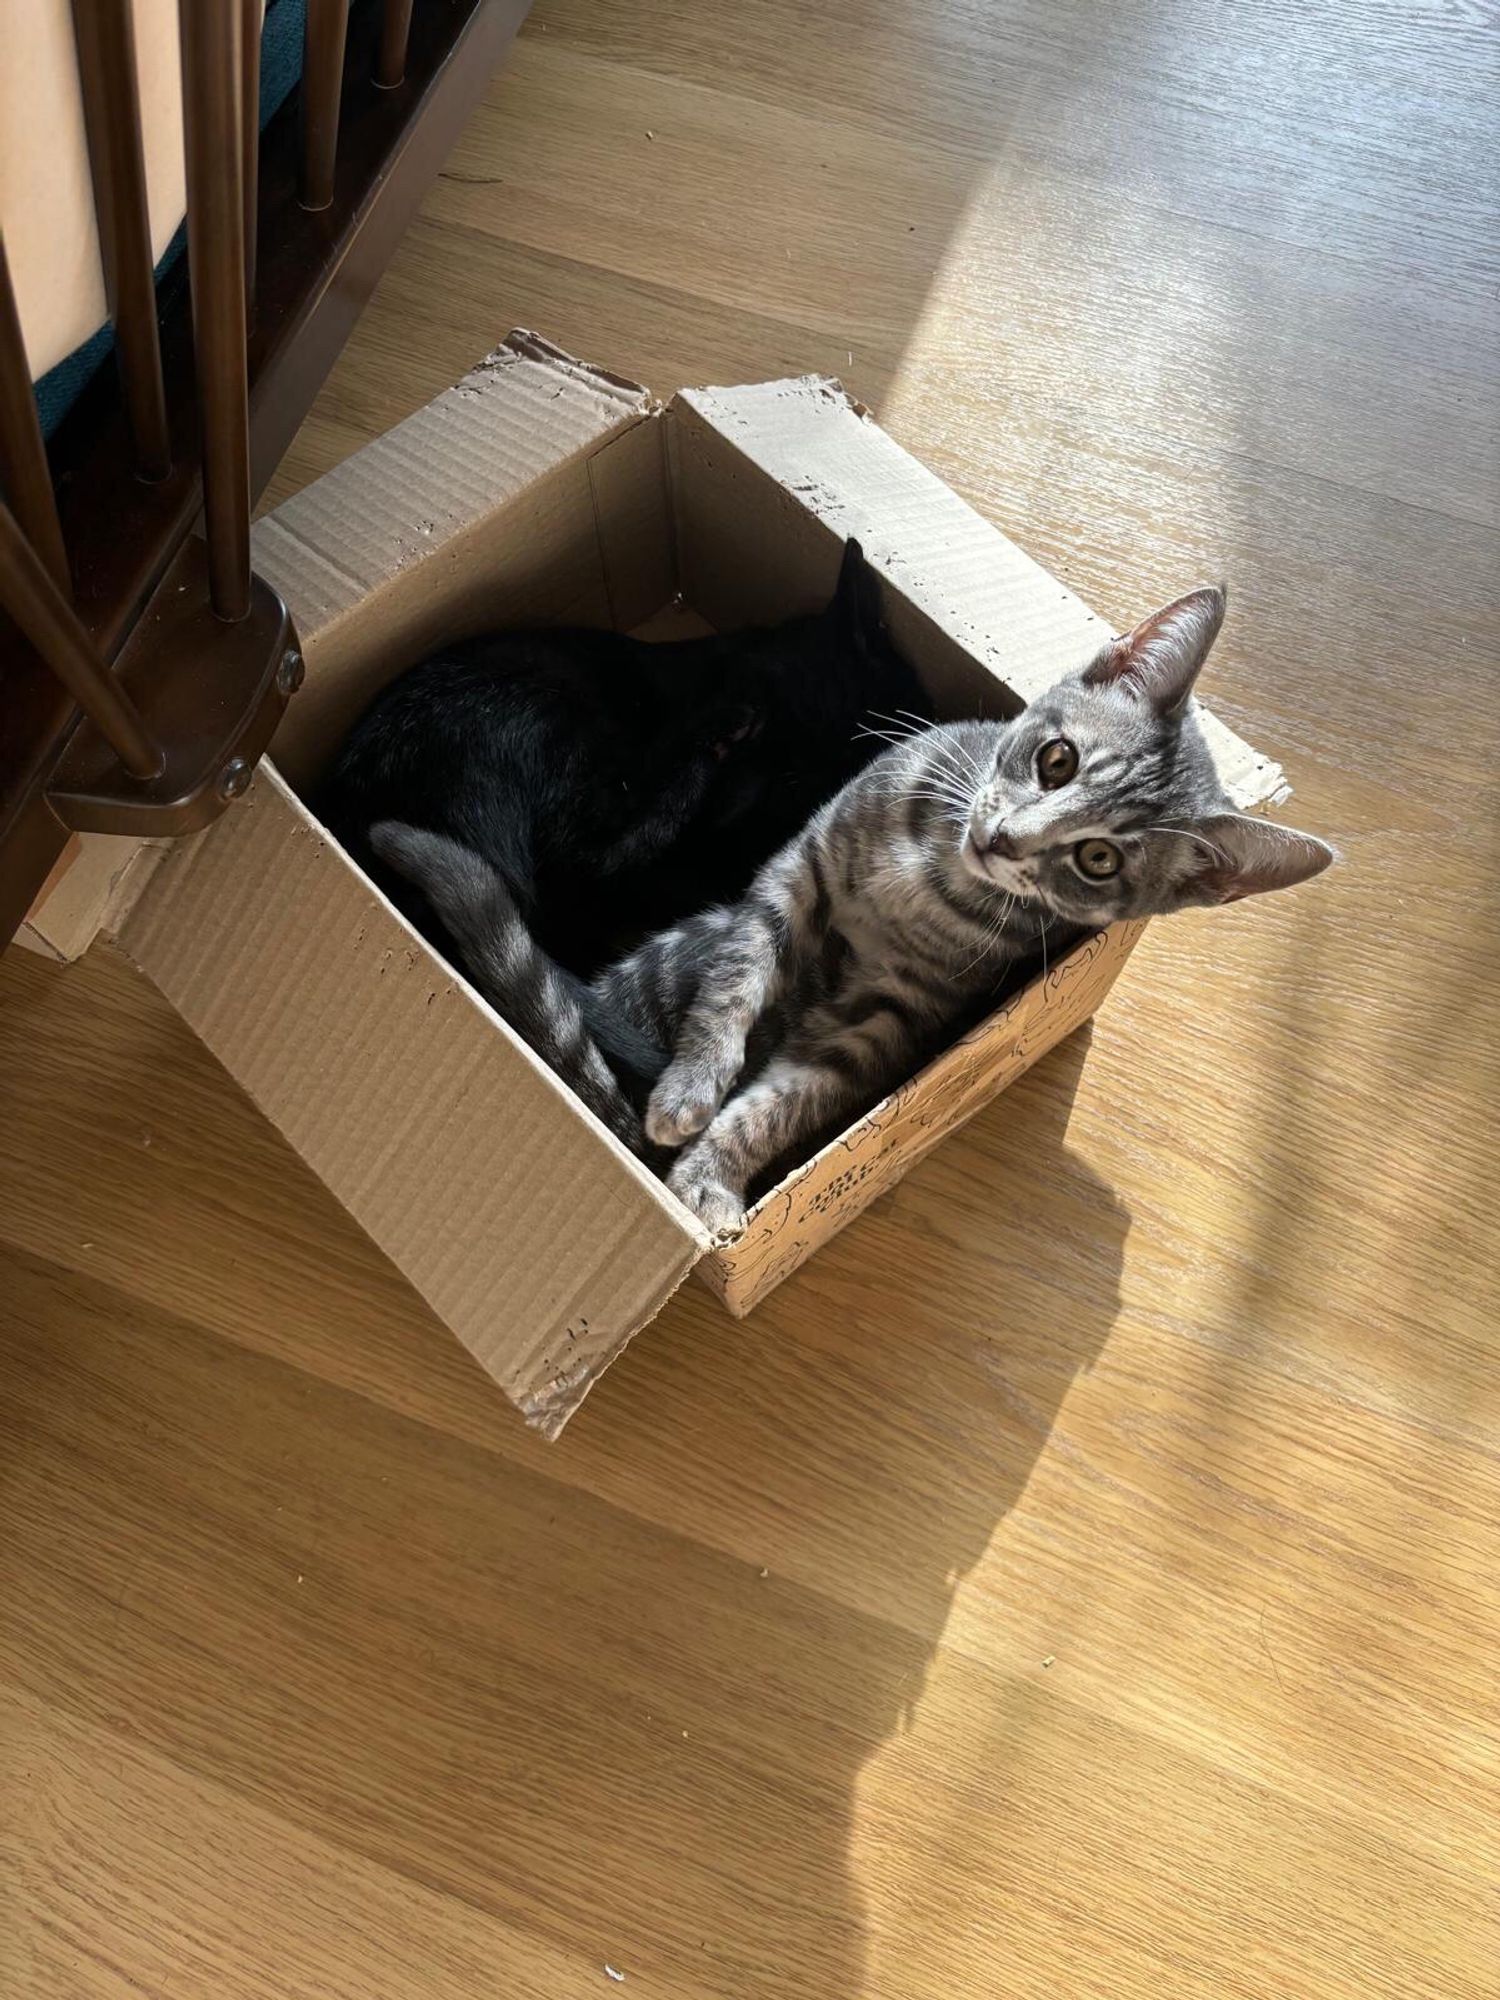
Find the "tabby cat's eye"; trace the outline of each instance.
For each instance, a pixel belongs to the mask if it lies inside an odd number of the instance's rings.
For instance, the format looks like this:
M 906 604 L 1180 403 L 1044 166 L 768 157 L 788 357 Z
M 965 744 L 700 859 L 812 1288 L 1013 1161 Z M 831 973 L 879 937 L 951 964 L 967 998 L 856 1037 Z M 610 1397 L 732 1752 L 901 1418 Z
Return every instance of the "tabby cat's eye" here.
M 1121 850 L 1108 840 L 1094 838 L 1080 841 L 1074 849 L 1074 858 L 1081 873 L 1093 880 L 1105 880 L 1117 874 L 1122 864 Z
M 1036 768 L 1039 781 L 1044 789 L 1057 789 L 1068 783 L 1076 773 L 1078 766 L 1078 756 L 1074 744 L 1060 736 L 1042 745 L 1036 756 Z

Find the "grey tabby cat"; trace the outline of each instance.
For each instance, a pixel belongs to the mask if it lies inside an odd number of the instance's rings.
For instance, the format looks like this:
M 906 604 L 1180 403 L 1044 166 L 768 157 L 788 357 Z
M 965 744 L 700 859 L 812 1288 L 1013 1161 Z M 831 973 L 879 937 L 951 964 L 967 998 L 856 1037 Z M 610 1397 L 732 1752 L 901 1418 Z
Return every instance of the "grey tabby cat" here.
M 879 1099 L 938 1049 L 954 1025 L 1029 961 L 1111 923 L 1294 885 L 1322 871 L 1335 856 L 1320 839 L 1236 813 L 1221 788 L 1188 698 L 1225 613 L 1225 592 L 1205 587 L 1159 611 L 1009 721 L 942 724 L 898 740 L 816 814 L 804 832 L 767 863 L 737 906 L 710 909 L 649 941 L 595 980 L 590 994 L 673 1051 L 645 1108 L 644 1137 L 675 1152 L 668 1185 L 720 1237 L 743 1226 L 747 1190 L 766 1169 Z M 424 890 L 462 949 L 475 980 L 503 1012 L 523 1017 L 545 991 L 554 1010 L 573 1007 L 567 976 L 540 957 L 488 866 L 454 842 L 387 821 L 371 836 L 378 851 Z M 624 1139 L 643 1151 L 637 1118 L 589 1042 L 577 1018 L 575 1087 Z

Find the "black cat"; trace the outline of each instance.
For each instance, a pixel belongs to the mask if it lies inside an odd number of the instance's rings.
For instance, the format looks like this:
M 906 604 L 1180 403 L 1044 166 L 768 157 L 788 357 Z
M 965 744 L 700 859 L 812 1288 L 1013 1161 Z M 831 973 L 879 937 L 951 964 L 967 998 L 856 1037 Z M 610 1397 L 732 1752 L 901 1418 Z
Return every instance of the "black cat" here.
M 824 612 L 732 636 L 653 644 L 602 630 L 558 629 L 496 634 L 450 646 L 399 677 L 379 694 L 344 742 L 314 804 L 324 822 L 402 910 L 448 956 L 462 962 L 428 905 L 368 845 L 370 826 L 387 819 L 442 833 L 479 854 L 497 871 L 540 947 L 563 968 L 570 988 L 657 930 L 711 903 L 738 898 L 760 865 L 884 745 L 860 729 L 871 716 L 931 715 L 921 684 L 891 646 L 880 619 L 876 581 L 854 540 L 846 544 L 836 595 Z M 590 1028 L 624 1083 L 649 1084 L 665 1058 L 620 1024 L 590 1019 Z M 535 1046 L 529 1022 L 512 1023 Z

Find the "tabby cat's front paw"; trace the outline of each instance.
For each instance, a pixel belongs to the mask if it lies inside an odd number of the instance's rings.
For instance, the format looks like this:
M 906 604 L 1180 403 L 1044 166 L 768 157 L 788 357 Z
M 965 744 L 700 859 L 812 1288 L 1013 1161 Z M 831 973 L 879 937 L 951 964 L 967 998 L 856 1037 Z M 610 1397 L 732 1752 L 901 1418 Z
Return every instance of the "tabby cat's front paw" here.
M 668 1186 L 679 1199 L 697 1215 L 711 1236 L 718 1242 L 726 1242 L 742 1232 L 745 1222 L 744 1200 L 732 1189 L 697 1169 L 690 1160 L 683 1160 L 668 1176 Z
M 648 1137 L 654 1144 L 669 1148 L 679 1147 L 706 1129 L 719 1108 L 721 1094 L 713 1077 L 698 1070 L 671 1067 L 661 1077 L 653 1090 L 645 1115 L 645 1127 Z

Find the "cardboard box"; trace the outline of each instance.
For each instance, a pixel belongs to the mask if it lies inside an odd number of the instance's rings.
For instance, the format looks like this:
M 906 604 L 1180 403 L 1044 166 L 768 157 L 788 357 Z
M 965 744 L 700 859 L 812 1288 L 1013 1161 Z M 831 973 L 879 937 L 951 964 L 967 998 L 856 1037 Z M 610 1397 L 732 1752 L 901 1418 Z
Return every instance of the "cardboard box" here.
M 289 600 L 302 638 L 308 677 L 249 793 L 209 831 L 111 876 L 108 924 L 126 950 L 535 1426 L 554 1437 L 613 1358 L 695 1267 L 734 1313 L 745 1313 L 934 1145 L 1099 1006 L 1141 928 L 1123 925 L 1086 941 L 765 1197 L 738 1242 L 713 1252 L 698 1222 L 580 1106 L 477 994 L 415 935 L 312 817 L 298 798 L 379 683 L 458 633 L 526 622 L 588 622 L 635 630 L 682 602 L 721 630 L 817 609 L 830 597 L 845 536 L 857 533 L 882 580 L 890 629 L 943 708 L 1004 712 L 1086 659 L 1107 635 L 1100 621 L 897 446 L 832 381 L 804 380 L 682 393 L 663 409 L 638 387 L 576 362 L 533 336 L 516 333 L 460 384 L 257 524 L 255 565 Z M 1281 774 L 1212 720 L 1206 723 L 1228 791 L 1246 808 L 1277 795 Z

